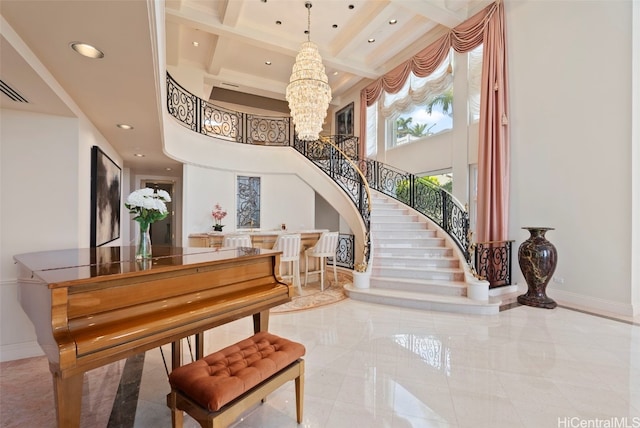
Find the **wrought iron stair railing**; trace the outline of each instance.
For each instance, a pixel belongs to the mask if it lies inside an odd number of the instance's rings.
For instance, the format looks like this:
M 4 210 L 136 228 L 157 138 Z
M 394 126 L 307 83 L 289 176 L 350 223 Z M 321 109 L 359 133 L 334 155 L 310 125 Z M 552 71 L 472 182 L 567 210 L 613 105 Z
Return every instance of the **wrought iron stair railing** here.
M 360 167 L 365 173 L 370 187 L 412 208 L 428 217 L 443 229 L 453 240 L 464 255 L 466 261 L 470 262 L 469 244 L 470 244 L 468 212 L 449 192 L 425 179 L 374 160 L 365 159 L 360 161 Z
M 430 218 L 450 236 L 462 252 L 467 262 L 471 262 L 470 255 L 469 217 L 467 211 L 452 195 L 441 188 L 414 175 L 373 160 L 358 160 L 358 138 L 351 136 L 332 136 L 323 141 L 301 141 L 296 138 L 290 117 L 271 117 L 251 115 L 222 108 L 201 99 L 184 89 L 167 72 L 167 108 L 169 113 L 188 129 L 212 137 L 248 144 L 291 146 L 303 155 L 329 176 L 348 196 L 360 213 L 366 229 L 366 236 L 364 246 L 365 262 L 368 262 L 370 246 L 369 234 L 370 226 L 370 202 L 365 183 L 355 166 L 356 162 L 370 187 L 405 204 Z M 341 254 L 355 254 L 342 247 Z M 346 246 L 350 240 L 345 240 Z
M 491 288 L 502 287 L 500 286 L 511 285 L 512 271 L 512 267 L 511 263 L 512 257 L 512 245 L 514 241 L 511 240 L 507 241 L 499 241 L 481 242 L 472 244 L 472 249 L 474 265 L 476 271 L 479 276 L 486 279 L 489 283 Z

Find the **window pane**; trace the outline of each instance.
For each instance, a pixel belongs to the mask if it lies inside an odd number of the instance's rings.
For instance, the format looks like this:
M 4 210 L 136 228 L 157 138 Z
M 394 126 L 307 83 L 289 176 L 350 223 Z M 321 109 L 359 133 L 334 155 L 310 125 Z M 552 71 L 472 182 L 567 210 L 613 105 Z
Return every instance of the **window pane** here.
M 448 173 L 443 173 L 435 175 L 429 175 L 421 177 L 423 179 L 428 181 L 441 187 L 448 192 L 452 194 L 453 184 L 453 172 L 446 172 Z
M 410 111 L 402 113 L 392 121 L 395 138 L 392 139 L 390 147 L 408 143 L 446 131 L 451 130 L 453 126 L 452 116 L 453 112 L 453 88 L 449 88 L 444 92 L 432 98 L 430 102 L 424 105 L 417 105 L 412 107 Z

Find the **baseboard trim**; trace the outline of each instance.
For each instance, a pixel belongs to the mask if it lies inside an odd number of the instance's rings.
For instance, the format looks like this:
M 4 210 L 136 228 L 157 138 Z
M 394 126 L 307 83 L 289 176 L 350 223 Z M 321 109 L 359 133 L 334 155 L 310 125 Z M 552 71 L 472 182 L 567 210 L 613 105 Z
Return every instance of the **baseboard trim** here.
M 489 296 L 494 297 L 500 296 L 508 294 L 517 293 L 519 290 L 517 284 L 513 284 L 515 285 L 502 286 L 494 288 L 490 288 L 489 291 Z
M 547 295 L 556 301 L 559 305 L 589 312 L 601 315 L 616 318 L 624 317 L 626 321 L 634 316 L 634 309 L 632 303 L 625 303 L 615 302 L 594 297 L 581 295 L 574 293 L 561 290 L 551 290 L 547 289 Z
M 34 357 L 43 356 L 44 354 L 41 348 L 36 341 L 31 342 L 27 342 L 4 345 L 0 346 L 0 362 L 10 361 Z

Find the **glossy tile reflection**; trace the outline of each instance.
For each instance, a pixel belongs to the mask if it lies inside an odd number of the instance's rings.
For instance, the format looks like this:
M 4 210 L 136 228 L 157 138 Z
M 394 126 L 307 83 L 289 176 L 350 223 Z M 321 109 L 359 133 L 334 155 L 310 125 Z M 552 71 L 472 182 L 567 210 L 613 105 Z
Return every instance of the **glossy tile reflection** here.
M 271 315 L 270 331 L 305 344 L 307 350 L 304 427 L 332 428 L 379 427 L 557 427 L 559 418 L 577 418 L 581 420 L 628 418 L 629 423 L 640 423 L 640 326 L 560 308 L 549 310 L 520 306 L 489 317 L 418 311 L 376 305 L 348 300 L 311 310 Z M 145 354 L 134 421 L 133 427 L 171 427 L 170 416 L 165 403 L 168 387 L 161 352 L 157 348 Z M 296 427 L 293 384 L 273 393 L 265 403 L 250 410 L 235 427 Z M 251 335 L 251 319 L 243 319 L 206 333 L 207 353 Z M 33 388 L 28 385 L 7 387 L 7 369 L 2 364 L 2 426 L 28 426 L 11 424 L 12 420 L 30 421 L 15 415 L 29 409 L 17 399 L 12 401 L 13 408 L 5 407 L 5 393 L 29 396 Z M 135 390 L 122 402 L 117 402 L 113 412 L 127 412 Z M 92 417 L 85 426 L 107 426 L 105 421 Z M 130 370 L 104 370 L 95 376 L 108 376 Z M 51 386 L 46 372 L 36 380 Z M 185 427 L 198 427 L 188 417 Z M 102 399 L 96 387 L 89 392 L 97 397 Z M 55 426 L 49 421 L 38 426 Z M 185 359 L 191 359 L 185 345 Z M 37 368 L 46 370 L 46 363 Z

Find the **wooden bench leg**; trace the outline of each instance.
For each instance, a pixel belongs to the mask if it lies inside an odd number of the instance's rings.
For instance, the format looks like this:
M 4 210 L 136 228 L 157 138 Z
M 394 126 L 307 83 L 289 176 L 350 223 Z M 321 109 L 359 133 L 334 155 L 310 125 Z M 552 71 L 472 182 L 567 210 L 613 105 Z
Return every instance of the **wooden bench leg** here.
M 300 360 L 300 369 L 299 376 L 295 380 L 295 387 L 296 407 L 297 424 L 302 423 L 303 417 L 303 408 L 304 386 L 304 360 Z
M 184 415 L 183 411 L 177 408 L 177 395 L 173 390 L 167 397 L 167 402 L 168 406 L 171 410 L 171 414 L 172 426 L 174 428 L 183 428 Z

